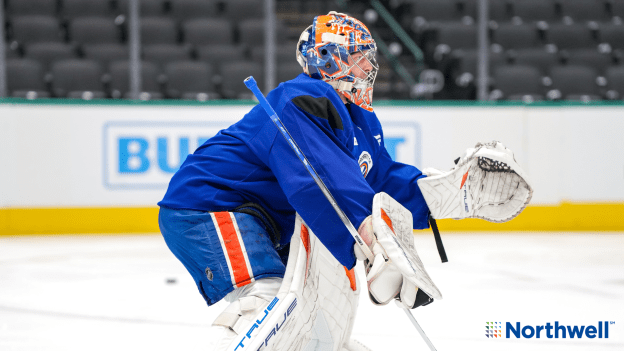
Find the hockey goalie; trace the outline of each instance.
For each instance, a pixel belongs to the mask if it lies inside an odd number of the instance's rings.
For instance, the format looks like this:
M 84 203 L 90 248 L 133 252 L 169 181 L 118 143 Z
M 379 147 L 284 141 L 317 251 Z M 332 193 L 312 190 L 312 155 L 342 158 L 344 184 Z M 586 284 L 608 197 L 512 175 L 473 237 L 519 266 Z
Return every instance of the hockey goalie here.
M 370 32 L 362 22 L 345 14 L 332 12 L 315 18 L 311 26 L 304 30 L 297 44 L 296 57 L 303 70 L 299 76 L 281 84 L 267 95 L 266 99 L 273 112 L 264 111 L 260 104 L 254 107 L 238 122 L 216 134 L 188 156 L 171 180 L 164 198 L 160 201 L 159 226 L 166 244 L 192 276 L 202 297 L 209 306 L 223 300 L 231 303 L 216 319 L 205 337 L 207 350 L 280 350 L 299 351 L 328 350 L 337 351 L 366 349 L 350 339 L 360 292 L 365 289 L 372 303 L 382 306 L 394 300 L 407 309 L 428 305 L 442 296 L 421 262 L 413 241 L 413 230 L 429 228 L 436 218 L 480 218 L 495 222 L 504 222 L 517 216 L 530 201 L 532 191 L 526 176 L 516 162 L 512 152 L 499 142 L 481 143 L 467 152 L 448 173 L 430 169 L 422 171 L 413 166 L 394 161 L 386 151 L 383 130 L 372 106 L 373 85 L 379 67 L 375 59 L 376 46 Z M 366 285 L 357 281 L 354 268 L 359 259 L 366 270 Z M 267 115 L 275 114 L 289 133 L 289 140 Z M 298 155 L 307 155 L 305 162 Z

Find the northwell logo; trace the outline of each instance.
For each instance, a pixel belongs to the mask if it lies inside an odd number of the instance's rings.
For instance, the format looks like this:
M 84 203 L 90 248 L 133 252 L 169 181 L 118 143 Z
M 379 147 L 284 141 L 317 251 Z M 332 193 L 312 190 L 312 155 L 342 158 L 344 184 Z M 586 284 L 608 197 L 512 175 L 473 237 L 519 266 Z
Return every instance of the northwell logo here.
M 505 322 L 504 338 L 550 338 L 581 338 L 585 337 L 590 339 L 597 338 L 609 338 L 609 326 L 616 323 L 613 321 L 601 321 L 594 325 L 576 325 L 572 326 L 568 325 L 560 325 L 559 321 L 555 321 L 554 325 L 549 322 L 544 325 L 538 325 L 534 326 L 528 325 L 522 326 L 520 322 L 513 324 L 509 322 Z M 503 338 L 502 333 L 502 322 L 486 322 L 486 336 L 489 338 Z

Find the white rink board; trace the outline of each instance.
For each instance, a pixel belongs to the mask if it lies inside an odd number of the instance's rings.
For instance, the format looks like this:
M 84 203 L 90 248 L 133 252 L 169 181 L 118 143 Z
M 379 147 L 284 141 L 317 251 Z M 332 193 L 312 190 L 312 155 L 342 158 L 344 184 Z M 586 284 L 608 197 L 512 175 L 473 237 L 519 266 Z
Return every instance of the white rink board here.
M 192 152 L 200 142 L 241 118 L 252 106 L 196 106 L 145 105 L 139 106 L 74 104 L 60 105 L 0 104 L 0 207 L 97 207 L 154 206 L 163 196 L 167 183 L 185 150 Z M 595 106 L 543 107 L 411 106 L 407 107 L 377 107 L 376 111 L 384 127 L 389 150 L 400 161 L 422 167 L 451 168 L 453 160 L 478 141 L 500 140 L 513 150 L 520 165 L 526 168 L 535 190 L 532 204 L 556 204 L 562 201 L 583 202 L 624 202 L 624 106 Z

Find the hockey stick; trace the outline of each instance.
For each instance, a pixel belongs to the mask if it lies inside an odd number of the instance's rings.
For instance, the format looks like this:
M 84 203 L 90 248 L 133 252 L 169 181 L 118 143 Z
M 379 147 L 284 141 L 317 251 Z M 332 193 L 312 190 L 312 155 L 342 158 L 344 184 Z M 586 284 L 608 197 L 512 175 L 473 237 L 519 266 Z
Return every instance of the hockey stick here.
M 356 242 L 370 261 L 374 261 L 374 256 L 344 212 L 339 206 L 331 193 L 318 174 L 296 143 L 268 101 L 259 89 L 255 80 L 251 75 L 243 81 L 249 90 L 251 90 L 259 102 L 288 143 L 306 169 L 312 177 L 332 206 Z M 436 351 L 434 346 L 421 328 L 412 314 L 406 307 L 400 304 L 408 316 L 410 320 L 421 335 L 431 350 Z

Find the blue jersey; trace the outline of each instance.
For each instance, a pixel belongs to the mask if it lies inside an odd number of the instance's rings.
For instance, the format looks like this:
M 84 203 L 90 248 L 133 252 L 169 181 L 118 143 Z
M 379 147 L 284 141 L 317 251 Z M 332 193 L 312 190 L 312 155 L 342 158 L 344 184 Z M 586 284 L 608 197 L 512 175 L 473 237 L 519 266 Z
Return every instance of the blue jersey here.
M 275 221 L 281 236 L 279 245 L 289 244 L 297 212 L 332 254 L 346 267 L 352 268 L 356 261 L 353 250 L 354 241 L 333 208 L 261 106 L 257 105 L 237 123 L 219 132 L 188 157 L 171 180 L 167 191 L 159 206 L 175 209 L 187 209 L 205 211 L 227 211 L 249 202 L 260 204 Z M 382 128 L 375 114 L 352 104 L 345 105 L 332 86 L 301 73 L 297 78 L 283 83 L 268 94 L 267 98 L 291 135 L 352 223 L 357 228 L 371 212 L 373 195 L 383 190 L 413 212 L 415 229 L 427 228 L 429 211 L 416 182 L 423 174 L 415 167 L 393 161 L 385 149 Z

